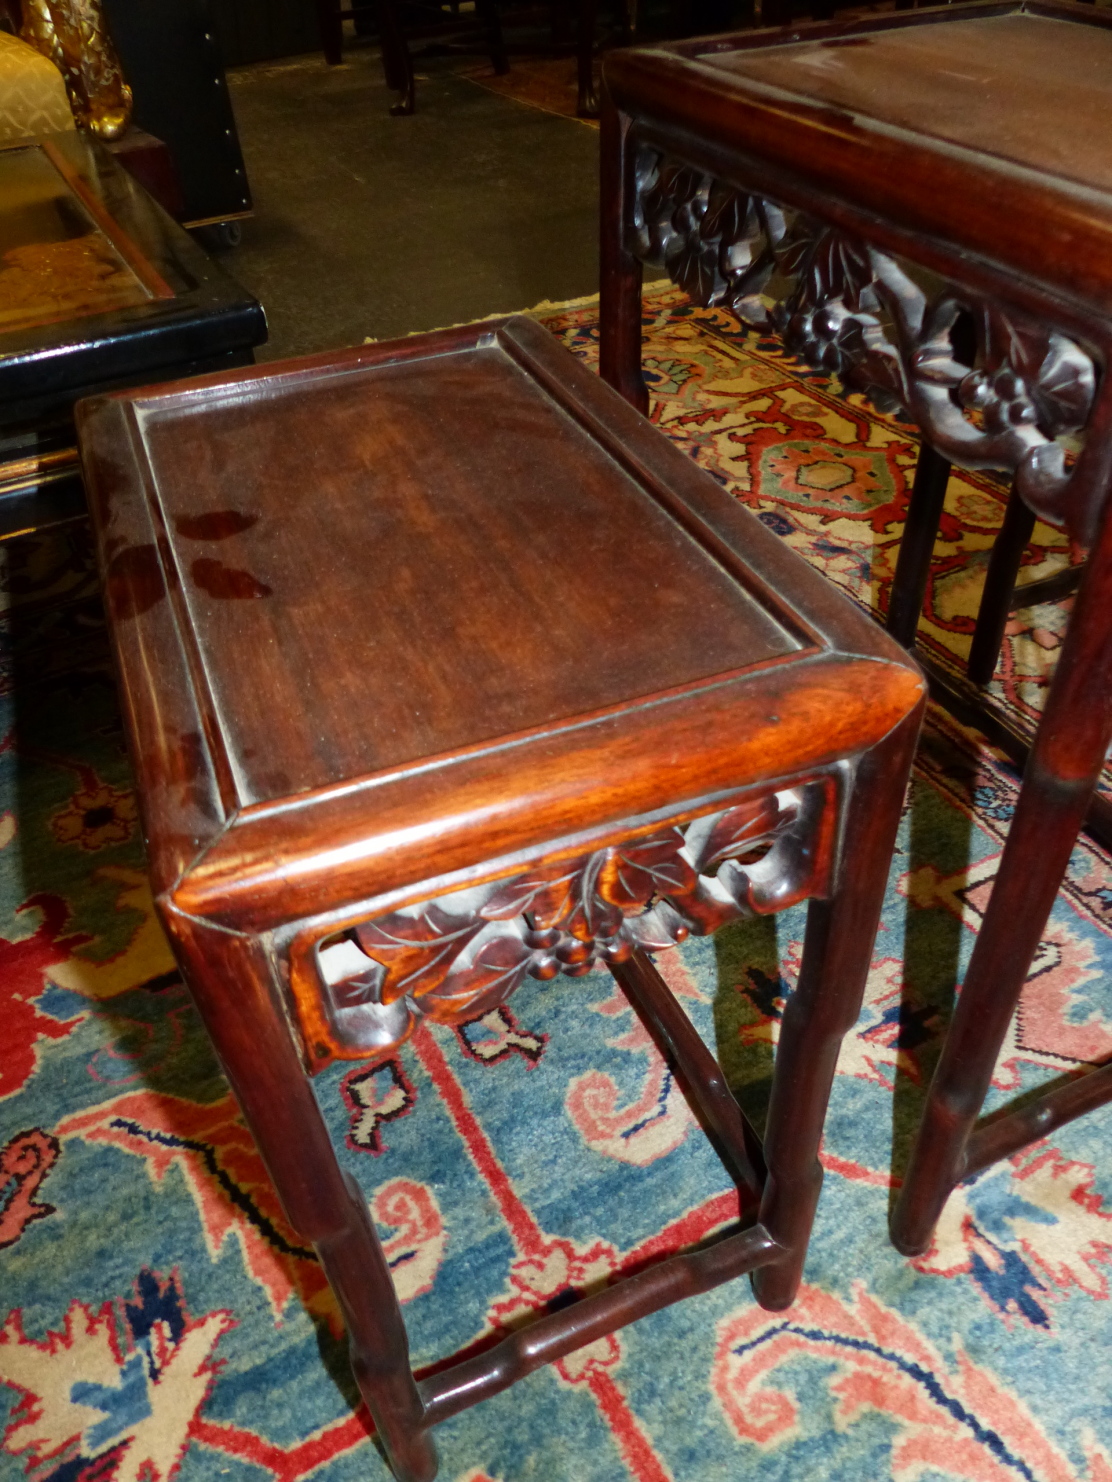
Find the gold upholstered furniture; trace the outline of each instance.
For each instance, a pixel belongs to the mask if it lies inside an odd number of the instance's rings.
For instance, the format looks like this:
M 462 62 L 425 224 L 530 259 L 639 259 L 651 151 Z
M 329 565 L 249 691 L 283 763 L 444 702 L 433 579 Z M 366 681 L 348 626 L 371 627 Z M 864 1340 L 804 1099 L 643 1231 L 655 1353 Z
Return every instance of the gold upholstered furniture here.
M 63 78 L 52 62 L 24 41 L 6 32 L 0 31 L 0 141 L 74 129 L 74 122 Z
M 106 26 L 101 0 L 3 0 L 3 12 L 11 26 L 18 29 L 18 38 L 0 31 L 0 138 L 23 137 L 72 128 L 74 123 L 108 142 L 125 133 L 131 118 L 132 97 Z

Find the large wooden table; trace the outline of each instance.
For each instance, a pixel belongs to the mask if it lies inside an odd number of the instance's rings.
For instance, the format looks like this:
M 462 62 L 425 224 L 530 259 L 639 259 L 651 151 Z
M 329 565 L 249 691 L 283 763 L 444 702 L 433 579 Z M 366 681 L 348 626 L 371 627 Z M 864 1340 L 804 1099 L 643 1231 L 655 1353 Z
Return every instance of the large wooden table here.
M 888 619 L 895 634 L 912 643 L 950 464 L 1010 471 L 1015 492 L 988 576 L 993 610 L 973 645 L 991 672 L 1015 569 L 1035 516 L 1063 526 L 1091 555 L 1030 756 L 1014 820 L 937 1075 L 894 1225 L 900 1248 L 921 1251 L 954 1183 L 1112 1095 L 1111 1065 L 981 1129 L 975 1126 L 995 1061 L 1112 742 L 1112 531 L 1107 509 L 1112 458 L 1112 384 L 1107 376 L 1112 321 L 1112 16 L 1084 5 L 983 3 L 879 16 L 853 22 L 728 36 L 614 55 L 603 70 L 609 97 L 603 125 L 602 374 L 639 409 L 647 403 L 640 367 L 641 266 L 660 264 L 697 300 L 729 304 L 746 323 L 777 329 L 798 354 L 914 415 L 925 438 Z
M 901 649 L 531 320 L 508 320 L 82 404 L 82 443 L 160 916 L 295 1230 L 315 1244 L 348 1323 L 355 1373 L 401 1482 L 427 1482 L 437 1467 L 428 1427 L 644 1313 L 749 1271 L 765 1306 L 787 1306 L 797 1288 L 822 1175 L 817 1150 L 840 1039 L 858 1013 L 924 696 L 921 674 Z M 460 1024 L 488 1012 L 528 976 L 579 975 L 606 964 L 676 1067 L 738 1184 L 741 1221 L 722 1238 L 551 1309 L 491 1348 L 414 1382 L 405 1331 L 364 1195 L 342 1176 L 307 1076 L 336 1058 L 389 1054 L 426 1019 Z M 764 1147 L 648 954 L 742 916 L 773 911 L 810 899 L 801 979 L 783 1018 Z

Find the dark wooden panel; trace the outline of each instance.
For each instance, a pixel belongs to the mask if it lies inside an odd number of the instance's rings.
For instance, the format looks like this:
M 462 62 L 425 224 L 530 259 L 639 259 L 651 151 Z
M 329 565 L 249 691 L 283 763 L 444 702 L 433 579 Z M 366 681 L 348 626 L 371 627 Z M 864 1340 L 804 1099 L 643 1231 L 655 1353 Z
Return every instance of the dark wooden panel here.
M 213 20 L 224 63 L 230 67 L 321 50 L 321 46 L 316 7 L 312 0 L 222 0 L 214 7 Z
M 692 540 L 679 540 L 670 517 L 496 345 L 418 364 L 330 376 L 277 393 L 263 380 L 255 398 L 244 387 L 139 416 L 162 507 L 172 528 L 183 587 L 245 803 L 321 786 L 767 661 L 799 646 Z M 291 719 L 277 746 L 272 717 L 277 709 Z M 328 574 L 306 584 L 306 569 Z
M 207 0 L 105 0 L 105 9 L 124 71 L 134 94 L 134 123 L 169 145 L 184 195 L 183 219 L 189 223 L 241 216 L 251 210 L 251 196 L 215 29 L 214 8 Z
M 699 59 L 727 72 L 877 120 L 1105 190 L 1112 189 L 1112 141 L 1103 125 L 1112 110 L 1112 30 L 1031 14 L 980 15 L 959 12 L 953 21 L 888 29 L 752 51 L 705 55 Z

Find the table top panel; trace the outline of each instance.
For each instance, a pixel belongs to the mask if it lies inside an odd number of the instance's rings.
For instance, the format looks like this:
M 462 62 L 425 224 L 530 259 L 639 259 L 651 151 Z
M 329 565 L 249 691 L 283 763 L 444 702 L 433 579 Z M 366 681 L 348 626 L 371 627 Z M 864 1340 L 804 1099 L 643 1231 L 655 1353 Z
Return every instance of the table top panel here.
M 255 377 L 207 395 L 140 404 L 138 419 L 145 455 L 241 803 L 286 796 L 527 730 L 797 652 L 802 645 L 663 511 L 646 489 L 495 343 L 425 359 L 282 381 Z
M 1065 0 L 974 0 L 965 4 L 730 34 L 613 52 L 606 58 L 602 74 L 612 101 L 634 124 L 634 137 L 739 186 L 863 236 L 881 249 L 917 262 L 982 296 L 997 297 L 1103 348 L 1112 341 L 1112 149 L 1105 124 L 1112 92 L 1112 20 L 1107 11 Z
M 433 879 L 453 880 L 494 859 L 519 861 L 563 838 L 598 839 L 756 785 L 777 788 L 875 744 L 919 705 L 922 679 L 904 650 L 534 321 L 516 318 L 82 402 L 76 417 L 155 889 L 187 913 L 258 931 Z
M 1031 169 L 1112 192 L 1112 139 L 1105 125 L 1112 109 L 1112 30 L 1039 14 L 963 15 L 959 13 L 930 22 L 756 49 L 698 53 L 697 60 L 736 77 L 762 83 L 884 123 L 1005 159 Z

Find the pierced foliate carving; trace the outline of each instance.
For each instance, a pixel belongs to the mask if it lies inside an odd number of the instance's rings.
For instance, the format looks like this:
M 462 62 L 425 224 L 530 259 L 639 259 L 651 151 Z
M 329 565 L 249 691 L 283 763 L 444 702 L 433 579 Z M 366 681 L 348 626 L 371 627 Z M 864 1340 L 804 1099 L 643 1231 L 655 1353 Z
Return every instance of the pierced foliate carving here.
M 778 206 L 719 182 L 699 170 L 667 159 L 644 147 L 637 152 L 635 164 L 636 183 L 631 249 L 640 260 L 666 269 L 674 282 L 699 304 L 727 304 L 748 321 L 766 313 L 759 296 L 775 267 L 775 251 L 787 231 L 785 215 Z
M 1097 501 L 1074 482 L 1072 457 L 1092 409 L 1098 377 L 1093 358 L 1072 340 L 1014 311 L 977 299 L 932 274 L 900 264 L 868 243 L 751 195 L 644 147 L 638 152 L 631 248 L 642 260 L 662 267 L 697 303 L 726 305 L 751 327 L 777 330 L 792 351 L 867 394 L 888 410 L 897 404 L 913 415 L 936 450 L 962 466 L 1013 471 L 1020 495 L 1037 514 L 1068 526 L 1078 540 L 1088 541 L 1098 513 Z M 954 346 L 964 327 L 976 350 L 961 359 Z
M 581 976 L 598 964 L 625 961 L 636 947 L 651 951 L 672 947 L 692 933 L 705 934 L 740 916 L 779 910 L 819 890 L 829 851 L 828 784 L 817 783 L 736 806 L 648 836 L 533 869 L 517 877 L 444 896 L 362 924 L 318 954 L 333 1022 L 345 1041 L 372 1050 L 389 1048 L 406 1037 L 419 1015 L 450 1023 L 479 1015 L 507 998 L 526 977 Z

